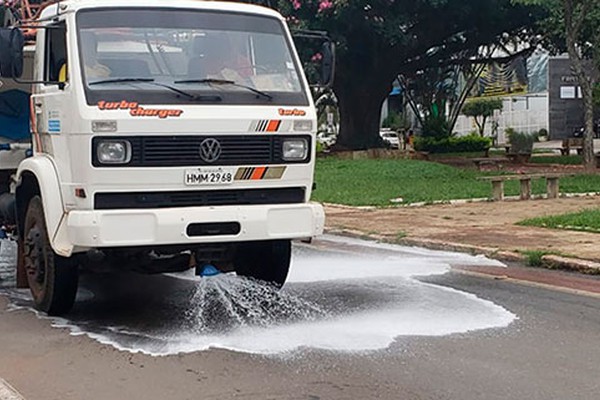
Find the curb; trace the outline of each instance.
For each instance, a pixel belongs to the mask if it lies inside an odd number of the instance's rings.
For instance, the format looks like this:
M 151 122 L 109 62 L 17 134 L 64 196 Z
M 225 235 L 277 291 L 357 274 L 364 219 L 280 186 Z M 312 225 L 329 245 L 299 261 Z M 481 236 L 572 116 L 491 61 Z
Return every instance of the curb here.
M 490 197 L 487 198 L 478 198 L 460 199 L 442 200 L 408 203 L 404 203 L 400 198 L 396 199 L 390 199 L 390 204 L 382 207 L 374 206 L 351 206 L 343 204 L 329 203 L 322 203 L 324 206 L 333 208 L 342 209 L 364 211 L 371 211 L 380 209 L 413 208 L 419 208 L 440 205 L 462 205 L 476 203 L 499 203 Z M 559 199 L 583 198 L 594 197 L 600 197 L 600 192 L 584 192 L 582 193 L 559 193 Z M 531 194 L 531 200 L 553 200 L 548 198 L 546 194 Z M 505 196 L 503 202 L 520 202 L 524 201 L 518 196 Z
M 521 262 L 526 261 L 526 257 L 520 253 L 508 251 L 504 251 L 498 248 L 487 247 L 440 241 L 431 239 L 409 238 L 404 238 L 397 240 L 385 235 L 371 234 L 356 230 L 344 229 L 334 229 L 326 228 L 326 233 L 330 234 L 334 234 L 356 238 L 376 240 L 387 243 L 409 246 L 428 248 L 434 250 L 459 252 L 468 253 L 475 255 L 482 255 L 502 261 Z
M 490 258 L 506 262 L 517 262 L 526 263 L 528 257 L 518 252 L 508 251 L 497 248 L 472 245 L 459 243 L 447 242 L 437 240 L 417 238 L 404 238 L 397 240 L 385 235 L 374 234 L 370 234 L 356 230 L 344 229 L 334 229 L 326 228 L 326 233 L 334 234 L 356 238 L 376 240 L 387 243 L 409 246 L 421 247 L 435 250 L 461 252 L 476 255 L 483 255 Z M 594 261 L 576 258 L 554 255 L 546 255 L 542 257 L 543 264 L 539 268 L 564 270 L 586 274 L 600 275 L 600 263 Z
M 561 256 L 555 255 L 546 255 L 542 257 L 542 261 L 550 267 L 562 269 L 588 274 L 600 275 L 600 263 L 589 260 L 580 259 Z
M 4 380 L 0 377 L 0 400 L 25 400 L 23 396 L 22 396 L 11 386 Z

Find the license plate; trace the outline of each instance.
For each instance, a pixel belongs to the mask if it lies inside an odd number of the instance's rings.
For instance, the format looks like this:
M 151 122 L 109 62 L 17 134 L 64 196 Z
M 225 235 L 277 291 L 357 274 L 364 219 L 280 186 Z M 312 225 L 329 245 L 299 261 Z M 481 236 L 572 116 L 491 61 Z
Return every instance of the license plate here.
M 190 186 L 213 185 L 227 185 L 233 183 L 236 170 L 235 168 L 200 168 L 196 169 L 185 170 L 184 181 L 185 185 Z

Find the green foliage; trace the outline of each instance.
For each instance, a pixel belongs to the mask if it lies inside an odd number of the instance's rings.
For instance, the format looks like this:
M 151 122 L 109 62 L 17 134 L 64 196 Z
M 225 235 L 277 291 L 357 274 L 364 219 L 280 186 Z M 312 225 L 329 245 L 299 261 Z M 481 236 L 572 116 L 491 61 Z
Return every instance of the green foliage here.
M 324 144 L 319 141 L 317 141 L 316 144 L 316 152 L 319 153 L 323 153 L 323 152 L 325 149 Z
M 511 128 L 507 128 L 505 132 L 509 140 L 510 146 L 510 153 L 515 154 L 531 154 L 533 149 L 533 145 L 536 139 L 535 135 L 530 134 L 522 132 L 518 132 Z
M 467 116 L 476 118 L 479 117 L 492 117 L 495 110 L 500 110 L 504 107 L 501 99 L 493 98 L 481 98 L 472 100 L 466 103 L 463 107 L 462 113 Z
M 449 138 L 451 134 L 448 122 L 444 115 L 440 115 L 436 116 L 431 115 L 426 118 L 423 124 L 423 130 L 422 137 L 438 140 Z
M 530 219 L 519 222 L 519 225 L 543 227 L 547 228 L 573 230 L 600 233 L 600 209 L 588 209 L 579 212 L 560 215 L 542 217 Z
M 465 60 L 476 60 L 482 46 L 493 45 L 519 35 L 534 23 L 528 6 L 515 5 L 509 0 L 429 0 L 417 1 L 407 0 L 385 1 L 359 0 L 297 0 L 245 0 L 250 2 L 268 5 L 280 11 L 286 18 L 292 30 L 307 29 L 326 31 L 336 43 L 336 54 L 337 58 L 334 90 L 340 104 L 341 122 L 338 144 L 350 148 L 362 148 L 376 142 L 378 125 L 372 121 L 379 121 L 380 104 L 390 92 L 390 84 L 400 75 L 411 74 L 431 67 L 455 63 L 463 66 Z
M 544 256 L 549 254 L 549 253 L 545 251 L 533 250 L 527 250 L 522 252 L 526 257 L 526 264 L 531 267 L 542 267 L 544 264 L 543 258 Z
M 433 153 L 453 153 L 480 152 L 485 151 L 491 147 L 492 143 L 490 138 L 485 138 L 478 135 L 469 135 L 462 137 L 451 137 L 438 139 L 431 137 L 417 137 L 415 141 L 415 149 L 421 151 Z
M 462 111 L 463 114 L 474 119 L 479 131 L 480 136 L 484 136 L 485 126 L 487 118 L 493 116 L 494 111 L 503 109 L 503 103 L 501 99 L 497 98 L 481 98 L 472 100 L 464 104 Z
M 318 189 L 313 194 L 313 199 L 322 202 L 360 206 L 393 206 L 392 199 L 402 198 L 405 203 L 442 201 L 456 199 L 487 198 L 491 196 L 491 186 L 489 182 L 477 180 L 480 176 L 490 175 L 474 170 L 466 170 L 432 162 L 412 160 L 345 160 L 334 157 L 317 158 L 315 175 Z M 561 178 L 561 193 L 571 193 L 600 192 L 600 175 L 577 175 L 579 176 Z M 544 179 L 532 180 L 532 190 L 534 194 L 546 193 L 546 184 Z M 506 182 L 505 193 L 510 196 L 519 195 L 519 181 Z
M 538 11 L 538 20 L 536 29 L 542 39 L 543 46 L 554 54 L 559 54 L 568 52 L 567 33 L 571 32 L 577 48 L 583 58 L 589 59 L 598 58 L 598 46 L 600 39 L 597 29 L 600 24 L 600 0 L 576 0 L 570 1 L 572 8 L 568 8 L 565 0 L 512 0 L 514 4 L 534 6 Z M 572 21 L 572 26 L 568 28 L 565 24 L 568 20 Z
M 401 241 L 407 237 L 409 235 L 404 231 L 401 230 L 396 233 L 396 239 L 397 241 Z
M 396 112 L 392 112 L 383 120 L 382 125 L 384 127 L 389 128 L 397 132 L 401 132 L 401 131 L 409 128 L 410 124 L 408 120 L 404 114 Z
M 593 98 L 594 106 L 598 108 L 600 108 L 600 83 L 598 83 L 594 86 L 593 91 Z
M 537 136 L 540 137 L 546 137 L 546 139 L 549 135 L 548 129 L 542 128 L 538 131 Z

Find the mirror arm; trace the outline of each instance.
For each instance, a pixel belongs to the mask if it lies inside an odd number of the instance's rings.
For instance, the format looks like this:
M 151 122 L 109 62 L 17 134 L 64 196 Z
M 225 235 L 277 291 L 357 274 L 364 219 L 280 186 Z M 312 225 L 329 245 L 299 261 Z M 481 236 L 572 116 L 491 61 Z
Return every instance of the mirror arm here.
M 66 85 L 66 82 L 53 81 L 44 81 L 22 80 L 18 78 L 13 77 L 12 80 L 20 84 L 42 84 L 53 85 L 57 85 L 60 90 L 64 90 Z

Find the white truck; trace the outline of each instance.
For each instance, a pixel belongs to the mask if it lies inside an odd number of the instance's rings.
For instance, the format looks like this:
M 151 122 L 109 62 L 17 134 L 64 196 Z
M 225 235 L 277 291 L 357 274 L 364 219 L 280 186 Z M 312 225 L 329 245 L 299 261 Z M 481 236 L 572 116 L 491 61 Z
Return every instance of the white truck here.
M 324 216 L 322 206 L 310 202 L 315 158 L 316 113 L 310 89 L 286 22 L 276 11 L 257 6 L 228 2 L 181 0 L 171 1 L 66 0 L 47 5 L 32 22 L 0 29 L 0 115 L 12 123 L 0 123 L 0 187 L 0 213 L 4 227 L 14 226 L 18 243 L 17 285 L 30 288 L 36 308 L 53 316 L 68 312 L 74 304 L 80 270 L 108 268 L 152 273 L 175 272 L 196 268 L 200 275 L 206 266 L 283 285 L 289 271 L 292 239 L 309 239 L 323 232 Z M 332 44 L 323 40 L 322 84 L 329 84 L 333 74 Z

